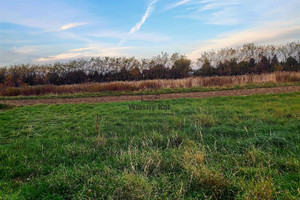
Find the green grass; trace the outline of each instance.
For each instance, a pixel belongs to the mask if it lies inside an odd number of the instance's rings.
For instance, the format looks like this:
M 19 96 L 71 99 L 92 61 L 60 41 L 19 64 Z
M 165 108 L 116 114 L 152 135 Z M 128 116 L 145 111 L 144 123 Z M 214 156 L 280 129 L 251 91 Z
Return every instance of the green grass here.
M 100 104 L 50 105 L 41 105 L 18 107 L 0 112 L 0 199 L 295 199 L 299 198 L 300 178 L 299 172 L 300 166 L 300 92 L 296 93 L 269 95 L 259 95 L 243 97 L 224 97 L 201 99 L 166 100 L 157 102 L 128 102 Z M 141 105 L 156 105 L 161 104 L 170 105 L 171 110 L 129 110 L 129 103 Z
M 13 106 L 4 104 L 0 104 L 0 112 L 5 110 L 13 108 Z
M 199 92 L 204 92 L 213 91 L 228 90 L 243 89 L 266 88 L 276 87 L 283 86 L 293 86 L 300 85 L 300 82 L 282 83 L 278 83 L 270 82 L 268 83 L 254 84 L 236 85 L 217 87 L 203 87 L 181 88 L 172 88 L 158 89 L 156 90 L 150 89 L 143 91 L 143 94 L 147 95 L 156 94 L 166 94 L 176 93 Z M 142 91 L 117 91 L 113 92 L 109 92 L 89 93 L 85 93 L 63 94 L 58 94 L 60 95 L 54 94 L 45 95 L 31 96 L 0 96 L 0 100 L 8 100 L 31 99 L 42 99 L 65 98 L 74 98 L 97 97 L 114 96 L 131 95 L 140 95 Z
M 7 108 L 9 106 L 5 104 L 0 104 L 0 110 L 3 110 Z

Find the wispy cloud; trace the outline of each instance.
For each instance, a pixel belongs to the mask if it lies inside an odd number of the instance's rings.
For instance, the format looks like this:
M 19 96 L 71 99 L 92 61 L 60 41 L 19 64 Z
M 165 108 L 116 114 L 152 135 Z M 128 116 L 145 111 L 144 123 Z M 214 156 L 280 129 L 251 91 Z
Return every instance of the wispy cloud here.
M 198 2 L 198 4 L 202 4 L 203 6 L 204 7 L 200 7 L 199 10 L 212 10 L 219 9 L 230 6 L 235 6 L 240 5 L 242 4 L 240 0 L 229 0 L 225 1 L 213 0 L 208 0 L 206 1 L 202 1 Z
M 81 26 L 86 24 L 88 23 L 82 22 L 78 23 L 71 23 L 61 26 L 60 30 L 62 31 L 76 27 Z
M 132 48 L 134 47 L 113 47 L 101 44 L 94 44 L 87 47 L 80 48 L 68 50 L 67 52 L 51 56 L 43 57 L 36 59 L 37 62 L 42 62 L 40 63 L 48 62 L 63 61 L 71 59 L 81 58 L 85 58 L 103 56 L 112 56 L 110 57 L 119 56 L 126 56 L 128 55 L 122 51 L 127 50 Z
M 148 6 L 146 11 L 144 15 L 140 21 L 130 30 L 130 34 L 132 34 L 140 30 L 141 26 L 145 23 L 146 20 L 149 16 L 153 10 L 153 8 L 154 4 L 158 2 L 158 0 L 153 0 Z
M 251 17 L 256 16 L 260 16 L 260 13 L 255 13 L 255 10 L 259 10 L 259 6 L 254 6 L 254 2 L 253 4 L 249 1 L 241 3 L 239 0 L 228 0 L 224 1 L 212 0 L 203 0 L 201 1 L 194 1 L 190 3 L 188 8 L 189 12 L 176 16 L 176 18 L 184 18 L 196 20 L 203 22 L 206 24 L 227 25 L 234 25 L 239 24 L 246 21 L 251 21 Z
M 300 39 L 299 37 L 300 33 L 299 11 L 299 5 L 296 0 L 292 0 L 284 3 L 278 0 L 272 0 L 258 1 L 250 0 L 242 3 L 236 0 L 221 1 L 215 0 L 203 0 L 190 6 L 198 8 L 194 12 L 190 13 L 185 17 L 197 20 L 204 26 L 208 24 L 227 26 L 234 26 L 234 30 L 221 32 L 219 35 L 211 37 L 210 39 L 200 40 L 194 43 L 189 51 L 188 56 L 193 60 L 197 58 L 205 51 L 216 50 L 227 47 L 236 47 L 244 44 L 245 43 L 270 44 L 280 44 Z
M 181 1 L 171 5 L 167 6 L 166 10 L 169 10 L 177 7 L 192 1 L 193 0 L 183 0 Z
M 141 20 L 130 30 L 129 35 L 131 35 L 140 30 L 141 26 L 145 23 L 148 17 L 149 17 L 153 10 L 153 6 L 159 1 L 157 0 L 152 0 L 150 4 L 147 7 L 146 11 L 143 16 Z M 128 40 L 128 38 L 125 38 L 120 41 L 119 46 L 121 46 L 125 44 Z
M 196 45 L 195 49 L 188 54 L 188 57 L 194 60 L 200 57 L 201 53 L 212 50 L 216 50 L 227 47 L 237 47 L 243 44 L 247 43 L 268 44 L 280 44 L 289 42 L 295 40 L 299 40 L 300 30 L 300 25 L 287 24 L 284 21 L 280 22 L 277 21 L 276 23 L 271 23 L 237 32 L 230 32 L 226 34 L 219 35 L 217 38 L 200 42 Z M 277 26 L 277 23 L 281 24 L 281 28 Z
M 88 47 L 84 48 L 80 48 L 74 49 L 69 50 L 69 52 L 80 52 L 93 49 L 93 47 Z
M 13 47 L 12 50 L 13 52 L 23 54 L 32 54 L 37 52 L 38 50 L 38 46 L 24 46 L 22 47 Z

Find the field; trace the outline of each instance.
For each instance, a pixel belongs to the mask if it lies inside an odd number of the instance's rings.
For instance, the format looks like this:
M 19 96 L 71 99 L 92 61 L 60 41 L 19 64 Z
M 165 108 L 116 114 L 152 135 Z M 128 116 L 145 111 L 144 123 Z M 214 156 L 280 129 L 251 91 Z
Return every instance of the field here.
M 40 105 L 15 107 L 0 106 L 0 199 L 298 199 L 300 194 L 300 184 L 299 180 L 300 158 L 300 92 L 295 93 L 264 95 L 256 95 L 244 97 L 218 97 L 203 99 L 162 100 L 155 102 L 126 102 L 99 104 Z M 133 110 L 129 108 L 137 107 L 142 110 Z

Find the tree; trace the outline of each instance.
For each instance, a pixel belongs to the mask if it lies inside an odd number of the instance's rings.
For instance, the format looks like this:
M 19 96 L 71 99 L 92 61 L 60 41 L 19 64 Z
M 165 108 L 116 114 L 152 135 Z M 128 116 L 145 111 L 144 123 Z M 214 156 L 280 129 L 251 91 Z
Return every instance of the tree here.
M 137 66 L 135 67 L 130 69 L 129 73 L 131 77 L 132 80 L 138 80 L 142 79 L 142 75 L 140 70 Z
M 158 64 L 150 68 L 150 75 L 151 79 L 162 79 L 169 78 L 169 71 L 165 66 L 161 64 Z
M 0 68 L 0 85 L 2 82 L 3 84 L 6 77 L 6 68 Z
M 257 68 L 256 63 L 254 58 L 250 58 L 249 63 L 250 64 L 249 67 L 249 72 L 251 73 L 255 73 L 256 71 L 256 66 Z
M 290 56 L 287 58 L 287 60 L 284 66 L 284 70 L 291 71 L 295 71 L 299 70 L 298 62 L 297 61 L 294 57 Z
M 258 62 L 257 71 L 259 73 L 264 73 L 269 71 L 270 67 L 270 63 L 268 59 L 264 56 L 261 56 L 261 59 L 259 63 Z
M 8 75 L 5 79 L 3 85 L 7 87 L 14 87 L 15 85 L 14 80 L 12 75 Z
M 239 66 L 237 62 L 237 59 L 236 58 L 232 58 L 229 63 L 229 65 L 231 68 L 231 74 L 229 75 L 236 75 L 240 74 L 240 71 Z
M 246 74 L 250 72 L 250 63 L 247 61 L 243 61 L 239 63 L 238 64 L 239 74 Z
M 200 69 L 200 75 L 205 76 L 212 76 L 216 74 L 216 72 L 215 68 L 212 67 L 208 59 L 205 59 L 203 64 L 201 68 Z
M 270 70 L 271 72 L 275 71 L 276 67 L 277 69 L 279 65 L 278 59 L 276 54 L 275 54 L 272 59 L 270 64 L 271 66 L 270 65 Z
M 227 63 L 225 60 L 224 62 L 220 61 L 217 66 L 217 71 L 216 69 L 217 72 L 216 73 L 221 76 L 223 76 L 227 74 L 225 72 L 228 66 L 227 67 Z
M 191 62 L 192 61 L 183 57 L 178 60 L 176 60 L 171 70 L 171 74 L 172 78 L 183 78 L 189 76 L 189 72 L 191 71 L 191 66 L 190 68 Z
M 129 71 L 124 67 L 126 66 L 123 66 L 117 76 L 118 78 L 118 80 L 124 81 L 129 80 L 130 75 Z
M 82 70 L 77 70 L 75 71 L 70 71 L 65 74 L 62 79 L 65 84 L 76 84 L 83 83 L 87 81 L 87 77 L 86 73 Z

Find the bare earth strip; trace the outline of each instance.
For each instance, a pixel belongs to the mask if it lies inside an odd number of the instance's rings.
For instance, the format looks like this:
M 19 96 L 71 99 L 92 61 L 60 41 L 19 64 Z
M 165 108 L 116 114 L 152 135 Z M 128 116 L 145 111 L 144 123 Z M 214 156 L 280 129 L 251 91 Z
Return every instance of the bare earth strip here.
M 226 90 L 220 91 L 202 92 L 184 93 L 162 94 L 159 97 L 159 99 L 171 99 L 192 98 L 206 98 L 210 97 L 231 96 L 243 96 L 259 94 L 273 94 L 295 92 L 300 92 L 300 86 L 284 86 L 286 87 L 262 88 L 251 89 L 233 90 Z M 89 103 L 104 103 L 113 102 L 134 101 L 141 100 L 141 96 L 108 96 L 106 97 L 99 97 L 77 98 L 68 98 L 46 99 L 32 99 L 10 100 L 0 100 L 0 104 L 21 105 L 25 105 L 48 104 L 66 104 Z M 155 97 L 152 95 L 143 96 L 144 100 L 149 100 Z

